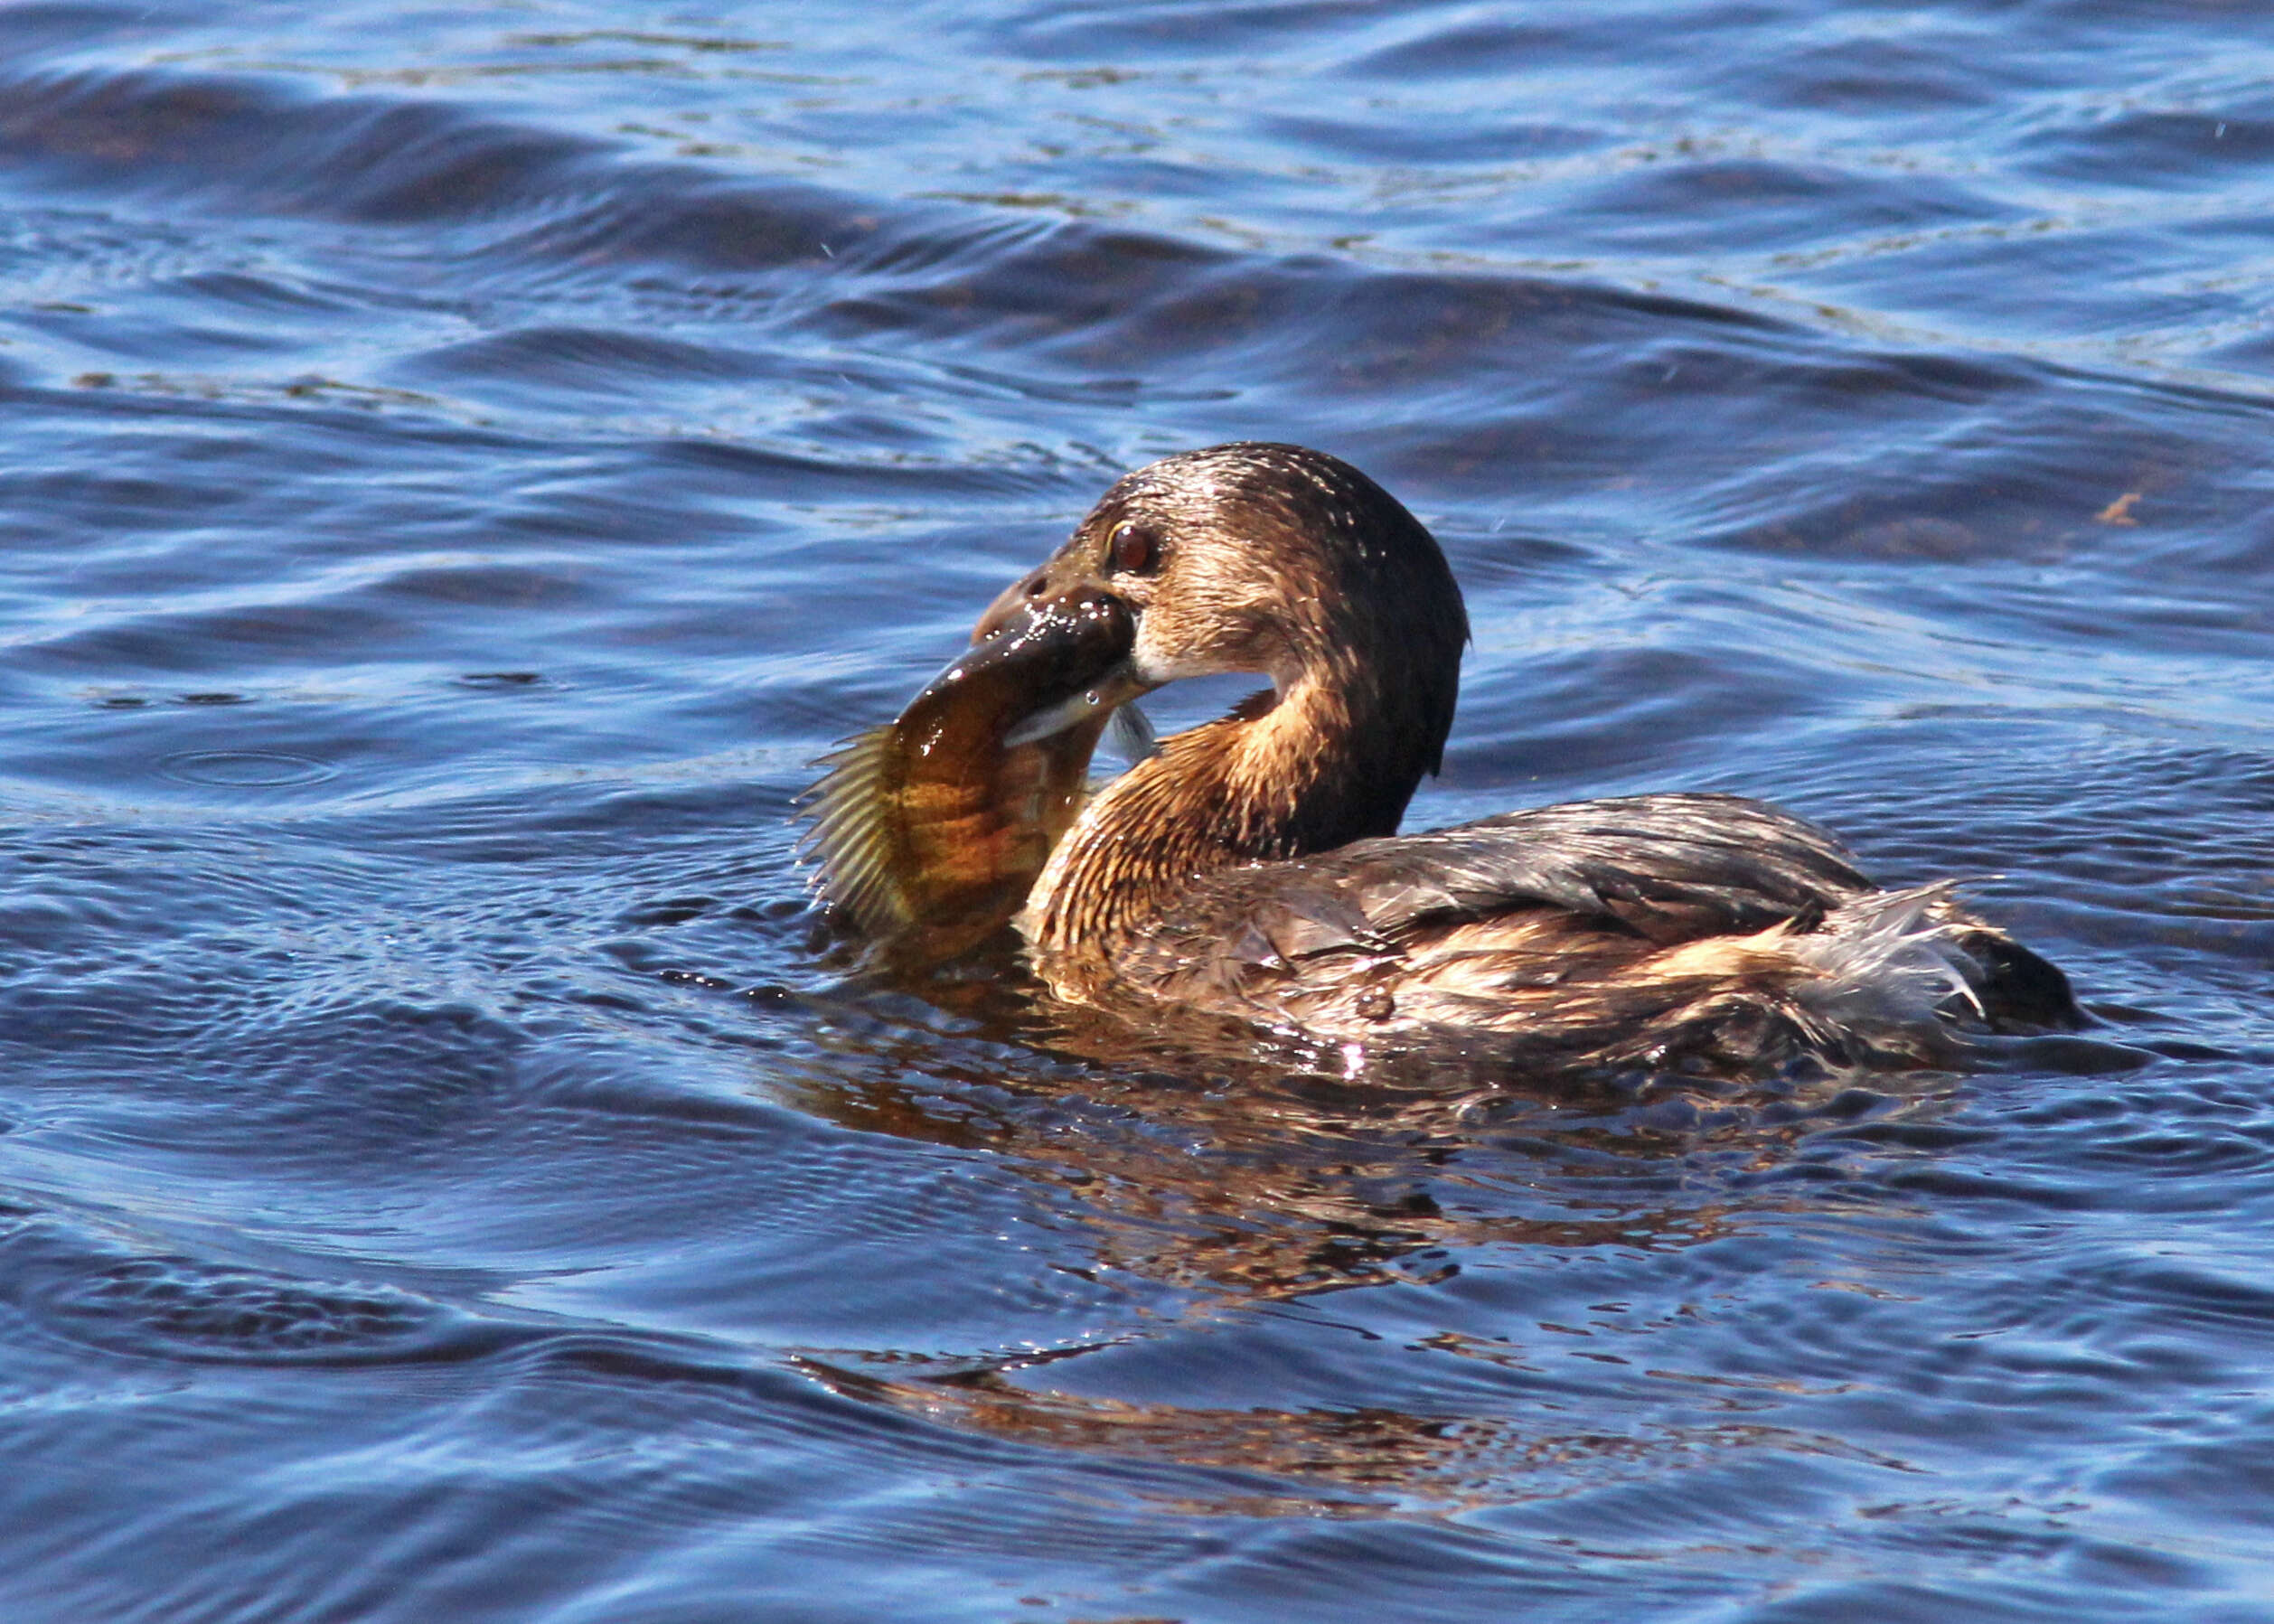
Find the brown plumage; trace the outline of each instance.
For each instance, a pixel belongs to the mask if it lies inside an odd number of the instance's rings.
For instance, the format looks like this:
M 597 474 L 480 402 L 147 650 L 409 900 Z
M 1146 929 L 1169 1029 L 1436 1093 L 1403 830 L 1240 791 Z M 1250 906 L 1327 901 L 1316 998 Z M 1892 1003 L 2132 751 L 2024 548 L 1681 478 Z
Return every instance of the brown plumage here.
M 1501 1033 L 1536 1052 L 1612 1060 L 1705 1059 L 1747 1065 L 1804 1049 L 1851 1058 L 1928 1059 L 1957 1020 L 2067 1026 L 2078 1018 L 2060 972 L 1965 911 L 1945 887 L 1879 892 L 1830 835 L 1777 809 L 1734 797 L 1663 794 L 1546 808 L 1419 835 L 1393 834 L 1420 777 L 1438 768 L 1468 630 L 1459 592 L 1433 538 L 1393 498 L 1348 464 L 1301 447 L 1244 443 L 1167 458 L 1117 483 L 1054 558 L 998 601 L 982 627 L 1024 605 L 1086 587 L 1120 596 L 1135 613 L 1132 669 L 1145 684 L 1217 671 L 1260 671 L 1274 687 L 1221 719 L 1176 737 L 1095 796 L 1058 846 L 1019 918 L 1038 971 L 1062 998 L 1120 1005 L 1158 1000 L 1213 1009 L 1320 1039 L 1384 1044 Z
M 1873 887 L 1833 837 L 1787 812 L 1735 796 L 1660 794 L 1554 806 L 1412 836 L 1394 831 L 1421 777 L 1439 768 L 1468 627 L 1458 588 L 1433 537 L 1396 501 L 1347 463 L 1296 446 L 1246 442 L 1170 456 L 1118 482 L 1053 558 L 1003 594 L 980 621 L 974 654 L 1032 709 L 1018 721 L 985 720 L 1023 751 L 1066 726 L 1086 758 L 1101 691 L 1117 699 L 1185 676 L 1259 671 L 1273 685 L 1219 719 L 1171 738 L 1089 801 L 1056 844 L 1016 919 L 1038 973 L 1061 999 L 1136 1013 L 1226 1015 L 1318 1043 L 1386 1047 L 1488 1045 L 1523 1060 L 1762 1066 L 1806 1052 L 1840 1060 L 1909 1063 L 1945 1057 L 1952 1034 L 1969 1027 L 2068 1026 L 2081 1019 L 2060 972 L 1961 906 L 1946 884 L 1890 893 Z M 1053 605 L 1105 600 L 1125 605 L 1126 662 L 1100 685 L 1094 639 L 1064 681 L 1042 660 L 998 654 L 1005 629 L 1052 624 Z

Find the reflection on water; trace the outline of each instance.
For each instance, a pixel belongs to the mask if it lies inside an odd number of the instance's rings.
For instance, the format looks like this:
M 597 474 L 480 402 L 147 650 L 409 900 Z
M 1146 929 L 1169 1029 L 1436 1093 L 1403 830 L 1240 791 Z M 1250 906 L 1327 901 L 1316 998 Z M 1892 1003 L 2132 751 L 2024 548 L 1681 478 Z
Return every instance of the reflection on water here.
M 1837 1438 L 1734 1421 L 1643 1436 L 1612 1435 L 1454 1415 L 1415 1415 L 1387 1409 L 1292 1413 L 1253 1410 L 1203 1412 L 1023 1390 L 993 1371 L 981 1371 L 923 1383 L 888 1380 L 808 1360 L 801 1362 L 841 1394 L 944 1424 L 1086 1453 L 1163 1460 L 1268 1479 L 1184 1499 L 1179 1509 L 1245 1516 L 1367 1516 L 1423 1505 L 1440 1513 L 1568 1495 L 1575 1487 L 1643 1481 L 1718 1451 L 1759 1450 L 1846 1458 L 1894 1472 L 1909 1469 L 1901 1460 L 1870 1456 Z M 1491 1360 L 1505 1355 L 1447 1339 L 1438 1345 L 1444 1351 Z
M 966 1018 L 917 1043 L 881 1024 L 915 1017 L 890 1000 L 856 1052 L 883 1069 L 854 1084 L 808 1077 L 791 1095 L 802 1109 L 851 1128 L 994 1153 L 1034 1182 L 1036 1201 L 1089 1235 L 1085 1280 L 1135 1278 L 1176 1288 L 1176 1315 L 1207 1321 L 1270 1302 L 1362 1288 L 1429 1288 L 1459 1275 L 1462 1255 L 1612 1250 L 1635 1262 L 1743 1233 L 1751 1219 L 1811 1210 L 1808 1181 L 1740 1202 L 1696 1176 L 1708 1165 L 1768 1184 L 1829 1126 L 1940 1144 L 1957 1078 L 1806 1075 L 1772 1085 L 1655 1076 L 1488 1082 L 1440 1073 L 1348 1079 L 1219 1057 L 1212 1065 L 1086 1010 L 1053 1010 L 1029 1036 L 1045 1053 L 982 1037 Z M 1059 1381 L 1101 1344 L 956 1356 L 813 1351 L 798 1361 L 839 1393 L 927 1420 L 1056 1447 L 1264 1476 L 1191 1503 L 1250 1515 L 1362 1515 L 1418 1503 L 1467 1507 L 1552 1497 L 1679 1468 L 1711 1451 L 1754 1450 L 1853 1458 L 1892 1471 L 1912 1469 L 1828 1434 L 1734 1419 L 1610 1433 L 1525 1418 L 1408 1412 L 1386 1403 L 1301 1411 L 1137 1402 Z M 1441 1330 L 1415 1346 L 1508 1369 L 1535 1368 L 1508 1339 Z M 1652 1378 L 1807 1394 L 1806 1384 L 1659 1371 Z M 1621 1330 L 1644 1337 L 1698 1310 L 1687 1304 Z M 1013 1001 L 999 996 L 959 1000 L 1005 1016 Z M 1141 1323 L 1122 1334 L 1132 1344 L 1155 1334 Z
M 2245 10 L 2059 0 L 2029 7 L 1039 5 L 682 14 L 609 0 L 436 11 L 0 3 L 0 1457 L 10 1619 L 2244 1619 L 2264 1612 L 2273 1234 L 2274 694 L 2265 227 L 2274 175 L 2273 50 Z M 853 979 L 805 903 L 787 816 L 830 742 L 888 718 L 1120 471 L 1172 449 L 1259 435 L 1322 446 L 1376 474 L 1442 538 L 1476 626 L 1451 749 L 1412 824 L 1640 789 L 1735 790 L 1836 828 L 1890 885 L 1946 876 L 2073 976 L 2095 1028 L 1987 1047 L 1967 1074 L 1563 1080 L 1383 1065 L 1034 1010 L 1000 960 L 919 990 Z
M 1197 1078 L 1158 1070 L 1124 1075 L 1092 1096 L 1068 1077 L 1020 1078 L 1006 1067 L 963 1076 L 935 1063 L 921 1091 L 879 1080 L 832 1096 L 801 1088 L 799 1104 L 845 1125 L 1012 1156 L 1062 1215 L 1095 1227 L 1097 1263 L 1240 1301 L 1433 1277 L 1447 1268 L 1448 1246 L 1474 1244 L 1666 1246 L 1713 1234 L 1713 1206 L 1627 1205 L 1630 1184 L 1651 1183 L 1650 1166 L 1743 1136 L 1759 1158 L 1815 1113 L 1795 1104 L 1778 1112 L 1779 1129 L 1749 1131 L 1761 1112 L 1751 1104 L 1719 1112 L 1683 1098 L 1624 1107 L 1612 1098 L 1519 1103 L 1480 1087 L 1456 1097 L 1405 1096 L 1373 1085 L 1252 1070 Z M 1484 1211 L 1476 1178 L 1462 1172 L 1464 1154 L 1489 1143 L 1497 1159 L 1527 1162 L 1514 1187 L 1528 1211 Z M 953 1106 L 936 1093 L 945 1078 L 962 1084 Z M 1861 1108 L 1845 1090 L 1841 1114 Z

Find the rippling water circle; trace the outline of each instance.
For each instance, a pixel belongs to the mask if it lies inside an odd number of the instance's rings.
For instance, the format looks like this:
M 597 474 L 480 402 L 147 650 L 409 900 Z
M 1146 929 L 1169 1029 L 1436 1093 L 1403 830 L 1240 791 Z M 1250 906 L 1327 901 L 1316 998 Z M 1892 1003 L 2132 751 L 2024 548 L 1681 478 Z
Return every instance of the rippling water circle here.
M 2274 1364 L 2274 326 L 2264 261 L 2274 181 L 2274 36 L 2251 6 L 2096 0 L 1888 5 L 1017 4 L 678 10 L 600 0 L 434 9 L 0 2 L 0 1612 L 11 1620 L 2246 1620 L 2269 1616 Z M 1173 449 L 1254 436 L 1320 445 L 1376 474 L 1442 538 L 1475 625 L 1452 746 L 1410 825 L 1646 788 L 1742 791 L 1828 822 L 1890 884 L 1945 876 L 2072 974 L 2095 1026 L 2000 1047 L 1969 1074 L 1810 1075 L 1742 1091 L 1661 1077 L 1581 1091 L 1518 1077 L 1346 1079 L 1106 1039 L 1029 1001 L 1001 959 L 912 993 L 848 974 L 794 863 L 790 803 L 833 739 L 892 715 L 1120 471 Z M 1236 689 L 1161 696 L 1164 728 L 1220 710 Z
M 314 758 L 277 752 L 208 750 L 183 752 L 166 757 L 159 768 L 165 776 L 181 783 L 221 787 L 265 788 L 316 784 L 333 777 L 337 770 Z

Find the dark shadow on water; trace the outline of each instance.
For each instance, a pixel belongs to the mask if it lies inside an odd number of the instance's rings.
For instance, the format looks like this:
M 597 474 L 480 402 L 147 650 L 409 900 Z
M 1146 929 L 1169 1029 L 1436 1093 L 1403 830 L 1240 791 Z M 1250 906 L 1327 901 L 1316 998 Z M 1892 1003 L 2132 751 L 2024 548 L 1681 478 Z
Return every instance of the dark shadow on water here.
M 1747 1084 L 1664 1075 L 1517 1075 L 1432 1061 L 1379 1064 L 1339 1076 L 1226 1029 L 1207 1053 L 1090 1011 L 1047 1004 L 1005 956 L 913 990 L 850 982 L 809 1004 L 827 1034 L 831 1064 L 765 1086 L 801 1110 L 849 1129 L 996 1156 L 1033 1185 L 1037 1205 L 1089 1238 L 1085 1279 L 1147 1281 L 1167 1313 L 1095 1343 L 978 1356 L 815 1348 L 796 1364 L 841 1394 L 956 1429 L 1108 1457 L 1254 1475 L 1206 1504 L 1252 1515 L 1376 1516 L 1411 1506 L 1510 1505 L 1654 1475 L 1730 1450 L 1770 1450 L 1906 1470 L 1905 1463 L 1827 1434 L 1757 1421 L 1576 1426 L 1543 1412 L 1520 1418 L 1435 1412 L 1425 1402 L 1302 1410 L 1210 1403 L 1207 1377 L 1170 1398 L 1100 1390 L 1083 1361 L 1205 1326 L 1248 1320 L 1358 1290 L 1434 1289 L 1456 1281 L 1468 1260 L 1664 1254 L 1745 1235 L 1758 1218 L 1797 1219 L 1869 1200 L 1850 1179 L 1806 1155 L 1818 1136 L 1836 1132 L 1859 1145 L 1931 1141 L 1958 1090 L 1950 1073 L 1863 1075 L 1810 1068 Z M 1524 1355 L 1446 1329 L 1440 1351 L 1495 1365 Z
M 1006 953 L 915 987 L 847 983 L 820 1002 L 837 1075 L 797 1079 L 790 1096 L 800 1108 L 850 1128 L 1011 1157 L 1114 1235 L 1114 1265 L 1245 1300 L 1277 1299 L 1421 1278 L 1404 1260 L 1462 1244 L 1680 1246 L 1713 1235 L 1720 1199 L 1680 1191 L 1684 1158 L 1741 1145 L 1762 1166 L 1815 1129 L 1931 1110 L 1953 1082 L 1948 1072 L 1868 1075 L 1804 1065 L 1747 1082 L 1651 1072 L 1512 1071 L 1499 1056 L 1460 1062 L 1443 1054 L 1348 1056 L 1273 1041 L 1234 1021 L 1194 1017 L 1140 1028 L 1110 1013 L 1049 1001 Z M 1488 1211 L 1474 1192 L 1499 1191 Z

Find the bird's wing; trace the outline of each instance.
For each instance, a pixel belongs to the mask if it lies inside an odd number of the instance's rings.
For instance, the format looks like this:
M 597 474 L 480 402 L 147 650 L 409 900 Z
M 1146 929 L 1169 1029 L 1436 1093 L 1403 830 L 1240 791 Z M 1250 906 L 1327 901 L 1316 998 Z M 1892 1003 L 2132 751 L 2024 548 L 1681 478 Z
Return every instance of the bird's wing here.
M 1659 794 L 1555 805 L 1421 834 L 1361 841 L 1316 859 L 1362 909 L 1376 934 L 1395 937 L 1422 925 L 1482 918 L 1520 908 L 1548 907 L 1617 921 L 1642 937 L 1664 944 L 1719 934 L 1757 931 L 1785 920 L 1806 920 L 1873 887 L 1835 838 L 1778 808 L 1734 796 Z
M 1549 806 L 1418 834 L 1365 840 L 1328 853 L 1204 876 L 1149 934 L 1146 955 L 1160 970 L 1212 962 L 1227 984 L 1324 955 L 1395 956 L 1419 935 L 1508 915 L 1554 910 L 1658 946 L 1814 918 L 1872 887 L 1833 837 L 1804 821 L 1761 803 L 1719 794 L 1659 794 Z

